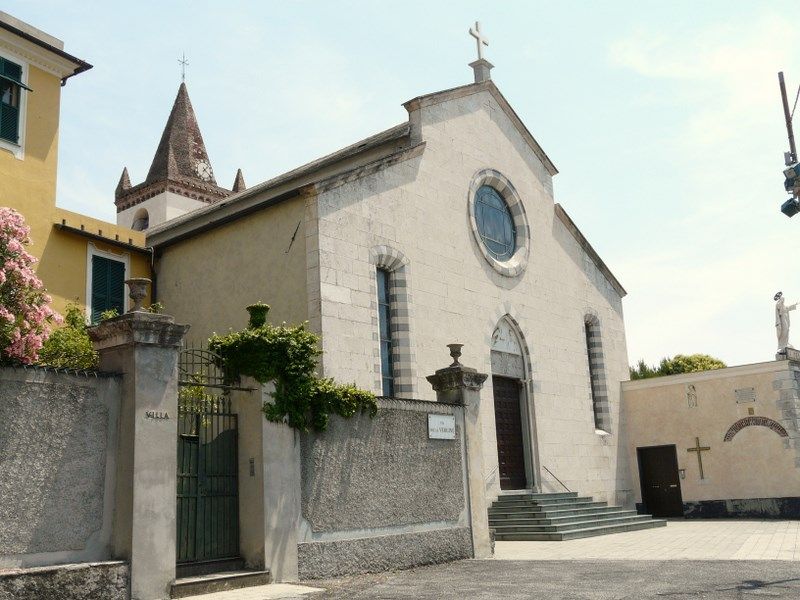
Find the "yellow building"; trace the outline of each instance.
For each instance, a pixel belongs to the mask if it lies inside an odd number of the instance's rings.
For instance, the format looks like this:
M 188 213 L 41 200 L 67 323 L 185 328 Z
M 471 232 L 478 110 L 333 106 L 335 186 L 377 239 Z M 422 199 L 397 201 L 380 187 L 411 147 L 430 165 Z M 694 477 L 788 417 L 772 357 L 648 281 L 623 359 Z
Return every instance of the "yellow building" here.
M 31 230 L 32 243 L 27 250 L 39 259 L 37 272 L 53 299 L 53 308 L 62 313 L 68 302 L 76 302 L 95 318 L 105 309 L 116 307 L 121 313 L 128 308 L 123 282 L 125 278 L 150 276 L 150 253 L 144 246 L 144 235 L 139 232 L 58 208 L 56 204 L 56 190 L 59 120 L 61 90 L 70 78 L 91 68 L 90 64 L 65 52 L 63 42 L 7 14 L 0 11 L 0 206 L 9 206 L 22 214 Z

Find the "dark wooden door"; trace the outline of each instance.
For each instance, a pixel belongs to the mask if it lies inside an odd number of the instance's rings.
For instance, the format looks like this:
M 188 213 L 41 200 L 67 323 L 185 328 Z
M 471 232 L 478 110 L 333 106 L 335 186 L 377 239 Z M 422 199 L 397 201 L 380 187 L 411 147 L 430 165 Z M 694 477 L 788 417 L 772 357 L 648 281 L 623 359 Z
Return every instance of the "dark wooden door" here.
M 524 489 L 527 483 L 525 471 L 524 449 L 520 399 L 520 385 L 518 380 L 499 376 L 492 376 L 494 401 L 500 484 L 501 489 Z
M 683 517 L 683 510 L 677 459 L 676 449 L 674 445 L 637 448 L 642 497 L 645 510 L 650 514 L 657 517 Z

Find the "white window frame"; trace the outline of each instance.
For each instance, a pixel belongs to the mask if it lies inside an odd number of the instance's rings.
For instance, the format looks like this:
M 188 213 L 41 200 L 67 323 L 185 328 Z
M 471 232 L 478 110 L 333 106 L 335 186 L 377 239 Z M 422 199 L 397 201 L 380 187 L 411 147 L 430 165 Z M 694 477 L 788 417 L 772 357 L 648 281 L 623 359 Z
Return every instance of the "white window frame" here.
M 24 160 L 25 156 L 25 144 L 28 96 L 31 92 L 25 90 L 21 90 L 19 107 L 18 142 L 14 143 L 4 139 L 0 138 L 0 149 L 6 150 L 12 154 L 19 160 Z M 29 62 L 20 56 L 4 48 L 0 48 L 0 57 L 11 61 L 21 66 L 21 79 L 23 84 L 28 85 L 29 67 Z
M 91 307 L 92 295 L 93 265 L 92 256 L 99 256 L 108 259 L 124 263 L 125 280 L 130 279 L 130 254 L 125 252 L 116 253 L 99 249 L 90 241 L 87 245 L 86 290 L 86 308 L 85 317 L 87 324 L 91 324 L 92 306 Z M 129 311 L 129 300 L 128 295 L 123 292 L 124 306 L 124 312 Z

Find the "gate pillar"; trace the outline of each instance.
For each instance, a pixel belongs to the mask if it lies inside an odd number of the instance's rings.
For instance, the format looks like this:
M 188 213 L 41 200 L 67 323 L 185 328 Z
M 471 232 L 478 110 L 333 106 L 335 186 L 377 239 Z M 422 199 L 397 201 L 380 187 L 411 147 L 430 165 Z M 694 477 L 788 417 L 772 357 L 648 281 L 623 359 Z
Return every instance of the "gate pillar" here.
M 176 550 L 176 467 L 178 376 L 177 371 L 180 346 L 189 326 L 176 324 L 171 316 L 148 313 L 138 310 L 102 322 L 88 331 L 100 358 L 100 370 L 122 373 L 122 398 L 120 414 L 113 535 L 114 557 L 130 561 L 131 600 L 155 600 L 169 597 L 170 584 L 175 580 Z
M 462 344 L 449 344 L 453 361 L 451 365 L 437 371 L 426 378 L 437 394 L 437 401 L 458 404 L 464 406 L 464 435 L 465 441 L 470 520 L 474 558 L 487 558 L 492 556 L 492 550 L 488 519 L 488 515 L 483 468 L 482 429 L 480 413 L 480 391 L 488 375 L 463 365 L 459 361 Z

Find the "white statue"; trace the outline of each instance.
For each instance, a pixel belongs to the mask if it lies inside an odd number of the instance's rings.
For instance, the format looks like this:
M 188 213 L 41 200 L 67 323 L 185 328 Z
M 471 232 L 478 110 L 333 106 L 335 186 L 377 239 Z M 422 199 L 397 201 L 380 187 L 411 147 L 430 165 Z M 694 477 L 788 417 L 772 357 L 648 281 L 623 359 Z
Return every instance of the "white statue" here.
M 776 302 L 775 309 L 775 323 L 778 342 L 778 350 L 781 351 L 788 347 L 792 348 L 788 341 L 789 336 L 790 320 L 789 311 L 796 310 L 797 303 L 790 305 L 785 305 L 784 300 L 783 293 L 779 291 L 773 298 Z

